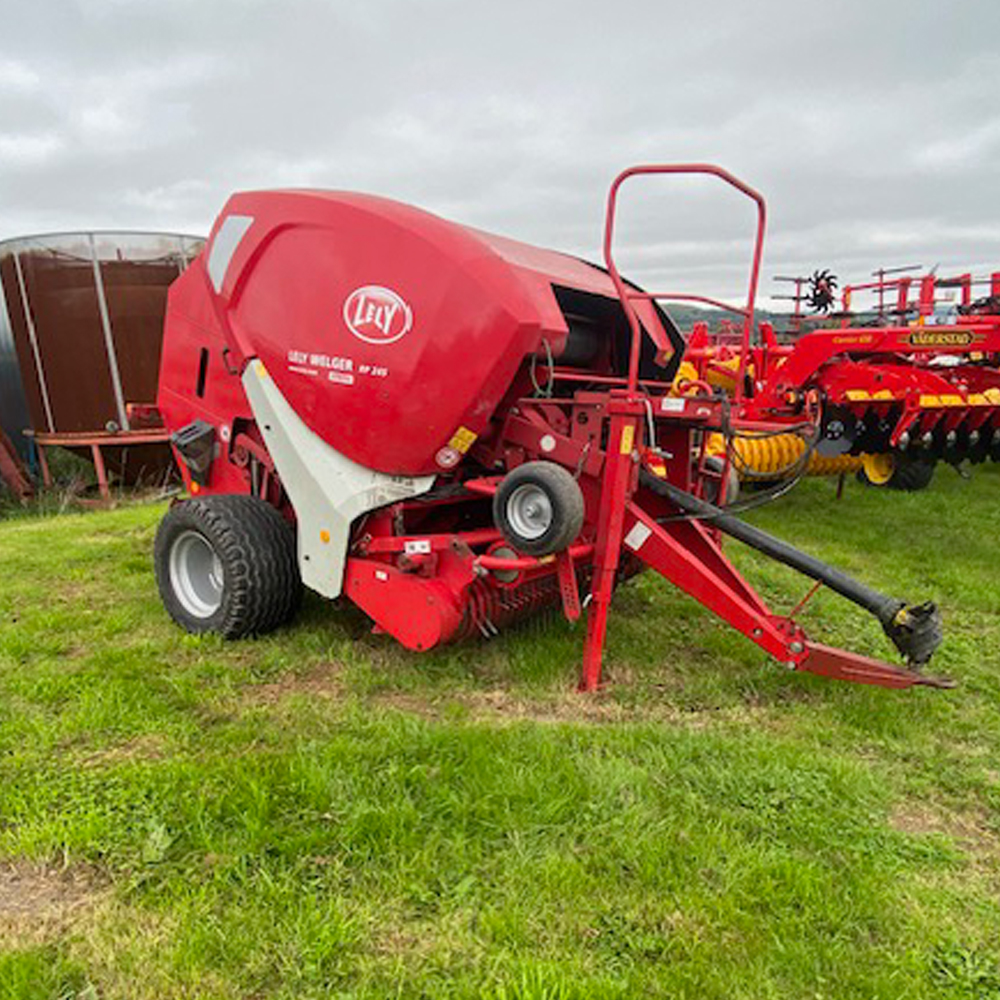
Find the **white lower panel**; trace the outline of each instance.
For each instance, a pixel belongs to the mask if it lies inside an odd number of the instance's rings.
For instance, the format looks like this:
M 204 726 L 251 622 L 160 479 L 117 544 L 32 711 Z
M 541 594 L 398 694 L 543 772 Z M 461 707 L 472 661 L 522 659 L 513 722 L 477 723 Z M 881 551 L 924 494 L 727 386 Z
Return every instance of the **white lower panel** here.
M 292 502 L 298 520 L 298 557 L 303 583 L 330 599 L 341 593 L 352 522 L 363 513 L 428 491 L 434 483 L 435 476 L 414 477 L 390 476 L 364 467 L 343 456 L 307 427 L 274 383 L 261 362 L 253 360 L 245 369 L 242 381 L 255 417 L 284 488 Z

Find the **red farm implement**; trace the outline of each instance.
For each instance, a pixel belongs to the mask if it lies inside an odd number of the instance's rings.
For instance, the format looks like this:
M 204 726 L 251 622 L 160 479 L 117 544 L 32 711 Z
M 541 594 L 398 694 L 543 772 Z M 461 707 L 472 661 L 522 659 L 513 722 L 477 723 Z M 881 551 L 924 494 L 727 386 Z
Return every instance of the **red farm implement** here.
M 617 200 L 622 183 L 641 175 L 693 173 L 717 178 L 751 198 L 759 216 L 743 325 L 744 343 L 750 339 L 765 225 L 765 202 L 758 193 L 715 165 L 633 167 L 614 180 L 607 203 L 603 266 L 462 227 L 408 206 L 369 196 L 331 192 L 265 192 L 234 195 L 217 221 L 205 252 L 172 287 L 168 306 L 158 402 L 191 498 L 172 507 L 158 531 L 155 556 L 159 587 L 168 610 L 183 627 L 235 637 L 273 629 L 293 615 L 301 582 L 326 597 L 346 596 L 405 647 L 418 651 L 478 633 L 485 635 L 543 607 L 560 605 L 570 621 L 586 616 L 581 689 L 598 688 L 609 606 L 617 583 L 645 568 L 657 571 L 789 668 L 889 687 L 947 683 L 920 673 L 942 637 L 936 608 L 883 595 L 735 517 L 726 506 L 725 472 L 705 449 L 712 433 L 726 433 L 744 399 L 710 391 L 678 397 L 673 388 L 686 344 L 659 302 L 697 297 L 643 292 L 620 276 L 612 251 Z M 906 663 L 897 666 L 814 642 L 791 617 L 775 613 L 726 558 L 721 536 L 734 536 L 874 614 Z M 756 434 L 786 431 L 788 424 L 763 417 L 741 423 Z M 740 354 L 736 382 L 741 387 L 750 355 Z
M 901 275 L 896 271 L 879 270 L 876 281 L 843 288 L 840 311 L 826 315 L 836 302 L 836 278 L 825 270 L 807 278 L 782 278 L 796 283 L 793 323 L 794 340 L 780 344 L 770 325 L 762 323 L 757 341 L 736 346 L 709 335 L 703 325 L 691 336 L 685 364 L 689 379 L 724 387 L 736 401 L 735 421 L 771 420 L 801 426 L 812 406 L 820 409 L 819 435 L 808 444 L 802 435 L 767 437 L 744 435 L 736 441 L 732 456 L 746 478 L 773 479 L 805 464 L 805 452 L 810 451 L 808 471 L 821 474 L 860 468 L 868 482 L 913 490 L 927 486 L 938 460 L 954 465 L 1000 459 L 1000 272 L 978 279 L 968 272 L 953 277 Z M 863 311 L 851 312 L 862 292 L 877 300 Z M 824 315 L 809 317 L 802 312 L 803 301 Z M 976 285 L 989 294 L 974 298 Z M 747 373 L 737 386 L 737 369 Z

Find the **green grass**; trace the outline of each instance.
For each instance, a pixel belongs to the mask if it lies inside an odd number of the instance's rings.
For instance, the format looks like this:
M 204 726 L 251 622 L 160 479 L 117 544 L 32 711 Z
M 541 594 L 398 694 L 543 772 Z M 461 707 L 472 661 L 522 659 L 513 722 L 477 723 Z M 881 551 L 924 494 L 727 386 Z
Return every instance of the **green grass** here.
M 0 900 L 0 998 L 151 998 L 470 997 L 498 1000 L 640 997 L 741 998 L 1000 998 L 1000 538 L 993 526 L 1000 501 L 1000 470 L 990 468 L 966 483 L 944 468 L 929 491 L 909 497 L 850 485 L 839 503 L 830 481 L 810 481 L 753 520 L 900 597 L 940 601 L 948 632 L 933 668 L 961 681 L 956 691 L 871 689 L 788 673 L 662 581 L 645 574 L 616 594 L 606 657 L 611 689 L 594 698 L 572 694 L 583 631 L 556 618 L 529 624 L 489 642 L 411 656 L 371 631 L 359 611 L 308 598 L 297 624 L 263 640 L 232 644 L 184 635 L 166 619 L 154 587 L 149 554 L 162 506 L 0 521 L 0 869 L 66 871 L 90 884 L 90 896 L 57 921 Z M 816 638 L 889 657 L 879 626 L 829 593 L 819 594 L 802 620 Z M 779 610 L 789 610 L 806 587 L 794 574 L 733 545 L 734 558 Z

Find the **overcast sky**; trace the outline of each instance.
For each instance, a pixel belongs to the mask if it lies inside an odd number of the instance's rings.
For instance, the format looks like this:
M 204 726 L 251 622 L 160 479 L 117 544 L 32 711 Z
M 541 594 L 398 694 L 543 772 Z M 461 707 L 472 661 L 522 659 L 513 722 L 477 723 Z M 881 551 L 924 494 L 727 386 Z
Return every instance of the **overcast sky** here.
M 775 290 L 770 276 L 828 266 L 855 279 L 882 264 L 1000 267 L 1000 0 L 827 0 L 823 4 L 788 0 L 648 0 L 644 2 L 405 0 L 0 0 L 0 239 L 45 230 L 128 227 L 205 233 L 229 192 L 250 187 L 309 186 L 365 190 L 393 196 L 486 229 L 598 258 L 606 188 L 617 170 L 636 161 L 710 160 L 724 165 L 766 194 L 770 212 L 763 289 Z M 718 186 L 663 184 L 627 192 L 620 242 L 632 272 L 647 283 L 738 297 L 743 290 L 754 214 Z

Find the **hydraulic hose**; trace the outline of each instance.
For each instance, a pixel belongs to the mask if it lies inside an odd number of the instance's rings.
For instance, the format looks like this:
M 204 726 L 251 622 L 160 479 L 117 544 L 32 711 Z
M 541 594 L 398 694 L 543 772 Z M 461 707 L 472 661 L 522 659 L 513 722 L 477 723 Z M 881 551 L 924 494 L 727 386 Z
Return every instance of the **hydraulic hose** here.
M 739 519 L 720 508 L 679 488 L 643 469 L 640 473 L 641 486 L 668 500 L 681 510 L 709 522 L 726 534 L 741 541 L 771 558 L 825 585 L 848 600 L 873 614 L 879 621 L 887 635 L 910 665 L 916 667 L 927 663 L 942 640 L 941 620 L 935 605 L 931 602 L 913 606 L 868 587 L 848 575 L 776 537 Z

